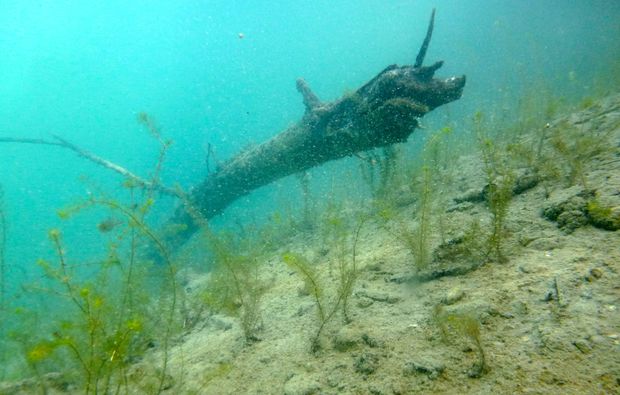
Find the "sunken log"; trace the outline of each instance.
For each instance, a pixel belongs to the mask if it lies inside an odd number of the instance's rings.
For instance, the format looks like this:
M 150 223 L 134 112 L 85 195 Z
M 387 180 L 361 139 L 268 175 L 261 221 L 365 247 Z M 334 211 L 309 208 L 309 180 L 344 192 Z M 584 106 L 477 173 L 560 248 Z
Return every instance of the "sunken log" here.
M 329 161 L 349 156 L 355 153 L 406 141 L 418 124 L 418 120 L 433 109 L 460 98 L 465 84 L 465 76 L 435 79 L 434 74 L 443 65 L 441 61 L 429 66 L 422 65 L 433 29 L 434 9 L 427 33 L 414 65 L 397 66 L 391 65 L 353 93 L 332 102 L 322 103 L 302 78 L 297 81 L 297 89 L 301 93 L 306 110 L 301 120 L 262 144 L 241 152 L 222 164 L 200 184 L 190 191 L 184 205 L 179 206 L 168 224 L 182 225 L 182 230 L 166 237 L 166 242 L 173 249 L 181 245 L 191 237 L 199 227 L 200 220 L 196 220 L 196 214 L 207 220 L 219 214 L 232 202 L 258 188 L 286 176 L 301 172 Z

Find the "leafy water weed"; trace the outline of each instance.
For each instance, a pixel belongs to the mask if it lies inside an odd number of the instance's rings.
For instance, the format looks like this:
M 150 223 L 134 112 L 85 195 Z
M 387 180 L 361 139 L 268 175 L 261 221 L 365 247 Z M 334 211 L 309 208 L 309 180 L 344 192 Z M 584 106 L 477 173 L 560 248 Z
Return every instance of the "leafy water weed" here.
M 255 244 L 244 239 L 235 239 L 233 235 L 229 233 L 216 234 L 209 230 L 205 230 L 204 239 L 211 254 L 212 260 L 212 268 L 209 279 L 202 293 L 203 302 L 214 311 L 221 311 L 238 317 L 247 342 L 250 343 L 258 340 L 257 334 L 262 325 L 262 317 L 260 305 L 261 299 L 268 288 L 268 283 L 260 277 L 260 253 L 254 248 Z
M 394 209 L 387 206 L 378 212 L 383 227 L 409 250 L 413 258 L 413 265 L 417 274 L 427 269 L 432 259 L 431 239 L 433 235 L 433 220 L 437 219 L 440 237 L 444 239 L 443 224 L 443 210 L 444 202 L 442 196 L 438 192 L 444 184 L 450 180 L 453 162 L 448 156 L 447 138 L 451 135 L 451 128 L 447 127 L 442 129 L 429 138 L 423 150 L 421 160 L 414 162 L 408 174 L 411 185 L 411 189 L 415 195 L 416 201 L 414 215 L 416 222 L 414 226 L 409 225 L 405 221 L 398 218 Z
M 365 220 L 361 218 L 352 236 L 352 243 L 350 253 L 350 258 L 342 256 L 338 263 L 337 287 L 332 289 L 327 278 L 319 272 L 316 267 L 300 254 L 290 252 L 283 254 L 282 259 L 286 265 L 300 275 L 304 282 L 306 292 L 312 297 L 317 308 L 319 327 L 311 340 L 311 352 L 316 353 L 321 349 L 320 337 L 325 327 L 340 310 L 345 324 L 351 321 L 348 310 L 348 301 L 353 291 L 358 275 L 358 271 L 356 258 L 357 254 L 357 245 L 360 233 Z M 343 239 L 342 243 L 347 242 Z
M 568 121 L 564 120 L 553 126 L 550 133 L 549 142 L 555 153 L 561 160 L 562 165 L 568 185 L 581 184 L 584 188 L 588 189 L 588 183 L 585 174 L 586 167 L 591 160 L 598 155 L 609 150 L 609 135 L 613 129 L 610 129 L 605 132 L 592 131 L 585 133 L 581 127 L 569 124 Z
M 456 341 L 464 338 L 473 344 L 478 355 L 478 360 L 472 367 L 468 374 L 473 378 L 479 378 L 489 370 L 481 340 L 481 327 L 479 319 L 473 313 L 465 312 L 447 311 L 442 304 L 438 304 L 434 309 L 433 314 L 433 319 L 440 330 L 444 342 Z
M 486 182 L 485 195 L 489 209 L 492 216 L 490 234 L 488 238 L 488 246 L 487 250 L 489 257 L 499 262 L 506 262 L 507 258 L 503 250 L 506 236 L 505 224 L 513 194 L 515 179 L 515 174 L 506 151 L 499 143 L 488 136 L 483 114 L 479 112 L 474 115 L 473 121 L 478 139 Z
M 30 292 L 43 294 L 54 307 L 52 315 L 46 315 L 44 310 L 37 313 L 46 324 L 24 343 L 24 360 L 38 376 L 52 366 L 64 366 L 66 374 L 86 393 L 111 393 L 128 392 L 128 371 L 131 364 L 141 357 L 152 344 L 158 344 L 162 355 L 158 376 L 158 385 L 152 392 L 160 393 L 163 389 L 168 366 L 168 354 L 176 316 L 177 300 L 176 268 L 166 247 L 145 221 L 154 203 L 154 191 L 159 182 L 159 176 L 165 155 L 171 142 L 163 140 L 153 120 L 142 112 L 138 119 L 160 143 L 160 151 L 149 186 L 142 190 L 142 199 L 138 199 L 135 182 L 123 183 L 129 193 L 129 202 L 124 204 L 107 196 L 96 188 L 97 193 L 58 212 L 60 219 L 68 220 L 88 209 L 108 212 L 110 218 L 97 226 L 103 240 L 108 242 L 106 257 L 93 263 L 74 261 L 69 254 L 72 246 L 66 247 L 60 229 L 50 229 L 48 235 L 56 256 L 55 262 L 42 259 L 37 261 L 48 281 L 47 285 L 31 287 Z M 162 258 L 163 266 L 150 266 L 139 257 L 138 250 L 142 244 L 153 245 Z M 153 299 L 149 293 L 157 294 Z
M 360 160 L 360 171 L 362 178 L 367 185 L 375 205 L 381 206 L 393 204 L 395 195 L 399 185 L 398 171 L 402 161 L 402 153 L 397 147 L 389 146 L 378 150 L 374 150 L 358 156 Z
M 90 198 L 88 204 L 80 204 L 81 209 L 98 206 L 106 207 L 123 216 L 126 221 L 125 229 L 117 235 L 115 242 L 111 244 L 107 258 L 102 261 L 90 280 L 83 279 L 79 271 L 81 265 L 71 263 L 64 246 L 60 229 L 49 230 L 49 237 L 56 252 L 56 264 L 40 259 L 38 263 L 49 279 L 58 286 L 55 291 L 53 287 L 48 290 L 60 297 L 59 305 L 66 309 L 62 319 L 55 323 L 51 337 L 45 337 L 27 351 L 26 360 L 35 367 L 53 355 L 52 351 L 65 350 L 64 355 L 75 369 L 81 370 L 81 374 L 74 377 L 80 382 L 85 393 L 109 392 L 115 387 L 117 392 L 126 380 L 127 369 L 132 360 L 143 355 L 152 337 L 161 340 L 163 355 L 161 372 L 167 371 L 167 356 L 177 302 L 175 270 L 166 249 L 143 220 L 153 202 L 147 201 L 136 208 L 129 208 L 109 198 Z M 155 283 L 147 281 L 147 268 L 145 263 L 137 267 L 137 247 L 140 236 L 159 246 L 168 270 L 168 275 L 158 291 L 166 305 L 155 308 L 157 312 L 150 312 L 147 291 Z M 125 243 L 126 256 L 121 257 L 119 252 L 121 242 Z M 158 328 L 165 328 L 160 332 Z

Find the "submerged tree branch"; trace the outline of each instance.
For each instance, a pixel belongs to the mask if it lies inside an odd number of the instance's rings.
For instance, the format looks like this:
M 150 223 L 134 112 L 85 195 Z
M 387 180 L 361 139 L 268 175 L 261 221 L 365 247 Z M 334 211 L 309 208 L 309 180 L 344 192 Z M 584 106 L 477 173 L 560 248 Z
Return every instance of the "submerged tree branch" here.
M 53 135 L 53 140 L 29 138 L 0 137 L 0 143 L 19 143 L 43 145 L 50 145 L 68 149 L 74 152 L 79 156 L 122 175 L 135 183 L 142 188 L 155 190 L 168 195 L 179 197 L 179 192 L 173 189 L 160 184 L 157 182 L 153 182 L 140 177 L 121 166 L 81 148 L 59 136 Z
M 187 196 L 167 224 L 184 226 L 183 230 L 168 236 L 166 242 L 173 248 L 184 244 L 201 226 L 193 220 L 195 216 L 187 211 L 189 206 L 205 219 L 209 219 L 223 212 L 232 202 L 258 188 L 281 178 L 304 171 L 327 162 L 376 148 L 404 142 L 419 125 L 419 119 L 432 110 L 460 98 L 466 81 L 465 76 L 456 76 L 445 79 L 434 78 L 435 72 L 444 64 L 441 60 L 429 66 L 422 65 L 429 45 L 434 25 L 434 10 L 425 37 L 414 65 L 390 65 L 356 91 L 345 94 L 342 98 L 329 102 L 322 102 L 303 79 L 297 79 L 297 89 L 301 94 L 306 111 L 301 119 L 270 139 L 252 148 L 241 152 L 219 165 L 215 171 L 188 192 Z

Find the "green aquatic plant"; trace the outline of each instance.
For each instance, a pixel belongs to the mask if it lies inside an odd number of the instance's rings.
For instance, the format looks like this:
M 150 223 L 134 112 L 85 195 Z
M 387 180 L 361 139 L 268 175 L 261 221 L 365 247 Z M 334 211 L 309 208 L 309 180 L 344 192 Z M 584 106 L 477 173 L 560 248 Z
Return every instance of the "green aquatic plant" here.
M 434 252 L 434 261 L 448 263 L 459 262 L 466 263 L 474 268 L 482 264 L 486 254 L 485 250 L 487 244 L 483 237 L 479 237 L 483 232 L 478 219 L 473 218 L 470 223 L 461 235 L 442 243 Z
M 178 298 L 175 267 L 166 246 L 145 221 L 154 203 L 154 189 L 159 183 L 159 176 L 170 141 L 164 141 L 153 120 L 146 113 L 140 113 L 139 120 L 160 144 L 160 150 L 149 187 L 144 191 L 142 201 L 136 198 L 138 185 L 130 180 L 123 184 L 129 193 L 129 204 L 123 204 L 99 192 L 86 199 L 58 212 L 60 219 L 67 220 L 88 209 L 103 210 L 112 214 L 96 226 L 102 237 L 109 238 L 108 249 L 105 259 L 99 261 L 99 267 L 89 273 L 84 272 L 85 264 L 70 262 L 59 229 L 49 230 L 49 237 L 56 253 L 56 264 L 40 259 L 39 264 L 51 282 L 50 291 L 59 297 L 58 307 L 64 309 L 61 319 L 52 324 L 52 336 L 44 336 L 27 350 L 26 359 L 30 365 L 36 368 L 55 356 L 66 361 L 65 366 L 77 369 L 81 374 L 75 376 L 84 393 L 118 393 L 122 387 L 127 391 L 127 372 L 132 361 L 142 356 L 154 338 L 159 342 L 162 355 L 157 388 L 152 390 L 158 394 L 163 390 L 168 368 L 168 354 L 174 329 Z M 138 250 L 144 243 L 152 245 L 161 257 L 162 267 L 151 267 L 138 257 Z M 154 281 L 148 275 L 159 272 L 160 278 Z M 148 290 L 158 293 L 158 298 L 149 298 Z
M 427 269 L 432 260 L 431 239 L 433 235 L 433 221 L 437 221 L 440 236 L 444 240 L 443 223 L 443 212 L 436 213 L 436 209 L 444 204 L 441 194 L 437 193 L 443 184 L 449 181 L 452 163 L 448 155 L 446 139 L 450 136 L 452 129 L 447 126 L 430 137 L 426 144 L 420 161 L 415 163 L 408 175 L 411 185 L 410 189 L 416 198 L 416 202 L 414 211 L 415 225 L 413 226 L 398 218 L 395 210 L 390 207 L 386 207 L 377 213 L 384 228 L 407 248 L 413 257 L 413 265 L 417 274 Z
M 442 193 L 442 189 L 453 182 L 455 169 L 457 168 L 457 160 L 459 156 L 459 151 L 464 149 L 463 142 L 459 140 L 458 144 L 455 143 L 453 129 L 451 126 L 446 126 L 432 134 L 425 144 L 423 149 L 422 162 L 420 181 L 417 190 L 422 200 L 427 199 L 429 203 L 424 202 L 421 207 L 428 211 L 428 216 L 435 215 L 439 235 L 443 243 L 446 243 L 445 226 L 445 208 L 448 204 L 447 200 L 447 194 Z
M 582 98 L 579 104 L 579 108 L 584 110 L 587 109 L 591 108 L 596 102 L 594 98 L 590 96 L 586 96 Z
M 515 169 L 522 169 L 532 183 L 542 185 L 545 190 L 546 197 L 550 195 L 550 184 L 561 178 L 561 171 L 555 160 L 550 159 L 547 152 L 539 151 L 527 136 L 521 140 L 511 143 L 506 146 L 506 152 Z M 532 133 L 541 133 L 541 141 L 543 141 L 545 131 L 550 127 L 546 125 L 542 128 L 542 132 L 536 131 Z M 519 186 L 515 184 L 514 194 L 519 194 Z M 527 178 L 522 177 L 522 181 Z
M 383 209 L 379 214 L 382 215 L 385 222 L 384 228 L 407 248 L 413 257 L 413 265 L 417 274 L 427 268 L 431 260 L 431 255 L 430 238 L 432 229 L 431 224 L 433 205 L 433 191 L 432 178 L 430 170 L 427 166 L 422 166 L 420 178 L 418 185 L 414 188 L 417 192 L 418 199 L 414 213 L 414 217 L 418 220 L 413 228 L 404 221 L 397 218 L 394 210 Z
M 138 123 L 141 124 L 158 143 L 160 148 L 158 157 L 152 173 L 150 185 L 151 187 L 147 189 L 147 193 L 146 198 L 148 199 L 153 198 L 153 194 L 156 186 L 160 184 L 160 176 L 164 161 L 168 150 L 173 143 L 172 140 L 166 139 L 163 138 L 161 131 L 154 118 L 146 112 L 138 112 L 137 119 Z
M 254 252 L 263 256 L 269 252 L 275 252 L 283 245 L 289 242 L 292 237 L 300 232 L 304 232 L 315 226 L 316 219 L 310 219 L 311 223 L 306 223 L 304 219 L 296 217 L 294 208 L 286 202 L 279 204 L 280 208 L 272 212 L 263 223 L 247 222 L 239 225 L 239 240 L 247 245 L 254 250 Z M 201 222 L 205 224 L 206 220 Z
M 124 218 L 125 222 L 110 245 L 107 256 L 100 264 L 99 268 L 89 280 L 84 280 L 78 271 L 81 265 L 71 264 L 64 247 L 60 230 L 56 229 L 49 230 L 49 237 L 56 253 L 56 264 L 41 259 L 38 263 L 50 281 L 61 289 L 49 291 L 60 294 L 59 306 L 64 306 L 63 318 L 54 325 L 53 334 L 32 345 L 26 354 L 26 360 L 37 372 L 39 366 L 61 350 L 64 357 L 74 368 L 83 372 L 77 377 L 85 393 L 118 391 L 122 385 L 127 385 L 126 375 L 131 360 L 145 353 L 149 341 L 145 336 L 154 337 L 161 340 L 163 354 L 158 393 L 163 389 L 163 382 L 167 369 L 170 340 L 173 333 L 177 299 L 176 271 L 165 246 L 143 220 L 153 204 L 152 198 L 139 205 L 132 204 L 129 208 L 109 198 L 91 196 L 88 200 L 61 212 L 63 218 L 67 219 L 87 208 L 96 207 L 106 208 Z M 168 272 L 159 290 L 161 306 L 155 306 L 148 302 L 146 291 L 156 283 L 147 280 L 147 272 L 154 268 L 148 268 L 145 262 L 137 267 L 137 250 L 140 238 L 148 240 L 158 248 Z M 125 242 L 126 258 L 119 255 L 121 242 Z M 150 313 L 149 308 L 155 308 L 156 312 Z
M 303 256 L 292 253 L 285 253 L 282 257 L 285 264 L 292 269 L 302 277 L 305 286 L 304 290 L 312 297 L 317 308 L 317 313 L 319 322 L 319 326 L 311 340 L 311 352 L 318 352 L 321 348 L 320 337 L 325 326 L 335 315 L 341 307 L 343 300 L 343 293 L 344 289 L 340 287 L 338 294 L 330 299 L 326 294 L 326 286 L 325 282 L 315 269 L 311 263 L 306 260 Z
M 580 184 L 587 189 L 588 187 L 585 175 L 585 169 L 589 162 L 596 156 L 608 151 L 610 149 L 609 138 L 612 129 L 603 132 L 596 130 L 585 133 L 582 128 L 570 124 L 566 119 L 553 126 L 549 140 L 552 148 L 563 163 L 565 177 L 569 185 Z
M 242 245 L 248 241 L 235 239 L 229 234 L 216 234 L 207 230 L 204 236 L 213 261 L 210 277 L 202 293 L 203 302 L 214 311 L 221 311 L 239 318 L 246 341 L 250 343 L 258 340 L 257 334 L 262 325 L 261 302 L 262 297 L 268 288 L 268 284 L 260 277 L 260 266 L 258 260 L 260 254 L 252 248 L 252 244 Z
M 348 251 L 347 241 L 350 225 L 348 217 L 344 214 L 345 212 L 342 202 L 338 202 L 331 198 L 321 216 L 319 231 L 323 248 L 325 254 L 331 253 L 331 259 L 329 259 L 329 269 L 330 275 L 333 271 L 333 262 L 339 263 L 347 259 Z
M 472 343 L 478 355 L 478 361 L 474 364 L 468 375 L 473 378 L 479 378 L 489 370 L 481 340 L 481 327 L 479 319 L 473 313 L 463 312 L 447 311 L 441 303 L 435 306 L 433 313 L 433 319 L 440 330 L 443 341 L 447 343 L 464 338 L 468 341 Z
M 430 191 L 427 192 L 418 203 L 416 210 L 416 218 L 419 220 L 414 228 L 396 215 L 396 211 L 389 208 L 384 208 L 376 214 L 382 222 L 382 227 L 405 246 L 413 258 L 413 264 L 416 274 L 427 268 L 431 260 L 430 238 L 431 232 L 431 213 L 432 203 L 430 197 Z
M 421 158 L 421 162 L 411 175 L 414 182 L 412 189 L 417 198 L 414 215 L 417 221 L 415 227 L 410 230 L 405 225 L 401 224 L 399 237 L 409 249 L 414 259 L 415 271 L 419 273 L 428 268 L 432 260 L 431 239 L 433 235 L 433 222 L 436 222 L 439 235 L 445 244 L 444 219 L 444 207 L 446 203 L 443 196 L 440 192 L 443 186 L 451 182 L 454 164 L 454 152 L 448 141 L 452 134 L 452 127 L 444 127 L 430 136 L 425 144 Z
M 454 148 L 450 141 L 453 136 L 453 128 L 449 126 L 445 126 L 432 134 L 424 145 L 423 156 L 424 165 L 431 169 L 435 181 L 451 182 L 452 178 L 452 173 L 454 169 L 457 156 L 454 151 Z
M 485 126 L 483 114 L 479 112 L 474 117 L 474 123 L 478 139 L 486 182 L 485 195 L 488 206 L 492 216 L 490 234 L 488 238 L 488 255 L 498 262 L 506 262 L 507 258 L 503 250 L 506 236 L 505 224 L 510 204 L 512 200 L 515 181 L 515 175 L 507 151 L 497 142 L 488 137 Z
M 351 235 L 351 222 L 344 213 L 338 204 L 330 203 L 323 216 L 321 228 L 323 244 L 326 249 L 326 253 L 329 259 L 329 274 L 333 275 L 335 265 L 337 273 L 336 275 L 339 282 L 339 291 L 342 295 L 342 313 L 346 322 L 350 321 L 348 314 L 348 300 L 357 276 L 357 270 L 355 258 L 357 243 L 361 229 L 366 220 L 363 216 L 359 217 L 357 225 Z
M 476 113 L 471 121 L 479 150 L 485 139 L 490 141 L 500 153 L 499 157 L 508 167 L 515 170 L 520 169 L 527 172 L 536 183 L 541 183 L 547 190 L 548 184 L 556 180 L 561 176 L 557 161 L 549 158 L 547 147 L 551 128 L 551 121 L 563 110 L 567 108 L 566 98 L 553 94 L 543 81 L 539 81 L 531 87 L 525 89 L 525 93 L 519 96 L 515 111 L 511 111 L 509 116 L 493 114 L 487 117 L 481 112 Z
M 394 193 L 398 188 L 398 166 L 401 161 L 402 154 L 395 146 L 389 146 L 378 150 L 369 151 L 363 155 L 358 155 L 360 162 L 360 171 L 362 178 L 367 185 L 375 204 L 380 206 L 385 205 L 389 205 L 393 203 Z
M 427 268 L 431 260 L 430 247 L 431 223 L 431 219 L 433 204 L 433 188 L 431 171 L 429 167 L 423 165 L 421 177 L 422 178 L 418 190 L 419 197 L 416 212 L 416 216 L 418 221 L 417 228 L 414 230 L 411 248 L 414 258 L 414 263 L 418 272 Z
M 326 310 L 323 299 L 325 293 L 323 283 L 314 267 L 306 258 L 301 255 L 289 252 L 282 255 L 283 262 L 301 276 L 304 282 L 304 291 L 312 297 L 317 307 L 317 312 L 321 323 L 323 323 L 327 317 Z
M 51 337 L 45 337 L 31 346 L 26 355 L 27 362 L 38 372 L 41 364 L 54 356 L 57 350 L 67 351 L 62 354 L 70 363 L 64 366 L 80 369 L 82 373 L 78 375 L 84 394 L 95 393 L 103 389 L 107 392 L 114 386 L 113 381 L 121 382 L 121 376 L 130 355 L 142 352 L 133 348 L 142 326 L 141 319 L 136 313 L 127 309 L 120 310 L 116 307 L 120 300 L 110 293 L 112 285 L 108 282 L 114 276 L 101 270 L 94 281 L 78 281 L 73 265 L 68 262 L 59 229 L 52 229 L 48 234 L 57 255 L 57 265 L 41 259 L 38 264 L 45 272 L 48 279 L 59 284 L 62 297 L 68 301 L 68 305 L 61 300 L 58 305 L 65 307 L 63 318 L 56 323 Z
M 493 182 L 488 184 L 487 195 L 487 200 L 492 216 L 492 226 L 491 233 L 488 240 L 489 244 L 489 253 L 496 261 L 502 263 L 508 260 L 504 252 L 504 247 L 506 235 L 505 223 L 513 193 L 514 177 L 512 173 L 506 173 L 503 178 L 498 178 Z
M 137 245 L 136 234 L 140 235 L 154 245 L 163 261 L 164 269 L 160 301 L 165 305 L 158 307 L 161 311 L 156 318 L 163 329 L 162 338 L 162 366 L 160 370 L 160 378 L 157 393 L 163 391 L 168 365 L 168 357 L 171 339 L 175 329 L 175 317 L 179 295 L 179 291 L 177 283 L 177 269 L 166 246 L 151 228 L 145 223 L 145 218 L 154 203 L 153 199 L 149 197 L 140 205 L 133 204 L 128 208 L 112 200 L 104 199 L 94 199 L 94 203 L 100 206 L 106 207 L 120 214 L 126 218 L 128 226 L 137 232 L 132 233 L 130 253 L 130 262 L 126 283 L 128 287 L 134 287 L 131 283 L 133 269 L 137 258 L 136 251 Z
M 261 277 L 261 260 L 265 253 L 277 247 L 276 243 L 286 237 L 278 230 L 283 220 L 279 212 L 274 213 L 269 224 L 262 228 L 253 227 L 249 229 L 240 225 L 240 232 L 234 233 L 222 231 L 217 233 L 211 229 L 205 217 L 188 201 L 184 201 L 187 210 L 195 222 L 202 228 L 201 241 L 210 255 L 208 262 L 209 276 L 207 283 L 200 291 L 199 303 L 216 312 L 222 312 L 238 318 L 247 343 L 251 343 L 259 340 L 258 333 L 262 326 L 262 318 L 261 303 L 262 297 L 269 287 L 269 283 Z
M 504 120 L 498 129 L 502 135 L 501 139 L 507 142 L 511 142 L 515 139 L 529 134 L 533 131 L 545 134 L 545 130 L 540 127 L 553 120 L 562 110 L 566 108 L 566 99 L 554 93 L 552 89 L 547 85 L 545 81 L 536 81 L 529 86 L 525 91 L 517 100 L 517 109 L 512 113 L 512 117 Z
M 212 369 L 203 374 L 201 378 L 201 383 L 203 388 L 209 385 L 212 381 L 225 376 L 235 367 L 230 363 L 224 362 L 220 362 Z M 199 392 L 201 393 L 196 393 L 197 395 L 205 392 Z
M 338 289 L 338 293 L 339 297 L 342 301 L 341 305 L 342 309 L 342 315 L 346 323 L 351 321 L 348 310 L 348 303 L 349 299 L 352 294 L 354 286 L 358 276 L 358 271 L 356 259 L 357 249 L 357 245 L 360 233 L 366 219 L 361 217 L 352 237 L 353 238 L 350 252 L 347 254 L 345 245 L 347 240 L 343 239 L 341 243 L 341 248 L 342 252 L 339 256 L 338 265 L 338 278 L 339 282 Z M 350 254 L 350 258 L 348 258 L 348 254 Z
M 23 378 L 24 374 L 31 373 L 36 380 L 32 387 L 38 387 L 41 393 L 47 393 L 49 390 L 45 382 L 42 377 L 47 372 L 53 370 L 57 363 L 53 364 L 46 360 L 50 354 L 54 352 L 55 348 L 54 346 L 51 351 L 44 345 L 46 340 L 52 344 L 52 339 L 44 339 L 42 333 L 41 327 L 45 325 L 45 321 L 41 320 L 35 306 L 17 307 L 10 312 L 12 320 L 15 325 L 6 330 L 6 337 L 3 343 L 5 355 L 10 357 L 3 360 L 3 370 L 7 370 L 4 378 L 8 381 L 15 381 Z M 38 328 L 36 332 L 32 329 Z
M 591 223 L 595 226 L 602 229 L 613 231 L 620 229 L 620 207 L 614 207 L 603 204 L 598 198 L 593 198 L 586 204 L 586 213 Z
M 300 186 L 302 195 L 303 205 L 302 217 L 300 223 L 300 227 L 303 229 L 311 229 L 316 225 L 314 220 L 316 212 L 315 208 L 313 204 L 312 195 L 310 187 L 310 173 L 306 171 L 297 174 Z
M 351 295 L 358 276 L 358 270 L 356 260 L 357 244 L 364 220 L 360 220 L 352 238 L 351 259 L 340 259 L 338 267 L 338 284 L 335 291 L 329 292 L 330 288 L 327 279 L 319 273 L 311 263 L 301 255 L 289 252 L 282 255 L 282 259 L 287 266 L 300 275 L 304 282 L 304 291 L 312 297 L 317 308 L 319 326 L 311 341 L 311 352 L 317 352 L 321 349 L 320 337 L 325 327 L 340 310 L 346 324 L 351 321 L 348 311 L 348 301 Z

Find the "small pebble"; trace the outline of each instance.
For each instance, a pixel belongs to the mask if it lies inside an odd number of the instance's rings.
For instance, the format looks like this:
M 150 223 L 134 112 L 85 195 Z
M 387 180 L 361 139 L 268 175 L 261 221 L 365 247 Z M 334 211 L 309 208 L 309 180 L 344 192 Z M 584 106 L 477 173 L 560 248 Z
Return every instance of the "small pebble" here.
M 433 359 L 425 358 L 414 361 L 406 362 L 403 373 L 407 376 L 416 373 L 421 373 L 426 374 L 433 380 L 437 378 L 445 369 L 445 365 Z
M 461 291 L 463 290 L 457 288 L 453 288 L 446 294 L 442 300 L 442 302 L 446 305 L 451 305 L 461 300 L 465 295 L 464 291 Z

